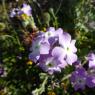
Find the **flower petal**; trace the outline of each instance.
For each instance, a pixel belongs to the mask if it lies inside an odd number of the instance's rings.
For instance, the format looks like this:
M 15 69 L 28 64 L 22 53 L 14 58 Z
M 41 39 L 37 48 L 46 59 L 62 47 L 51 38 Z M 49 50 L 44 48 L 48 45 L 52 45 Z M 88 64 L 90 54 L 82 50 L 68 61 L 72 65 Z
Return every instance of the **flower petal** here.
M 31 16 L 31 12 L 32 8 L 29 6 L 31 5 L 23 4 L 23 8 L 22 6 L 21 11 L 29 16 Z
M 64 68 L 68 65 L 66 61 L 62 58 L 59 59 L 60 61 L 59 60 L 60 64 L 58 65 L 60 68 Z
M 63 60 L 65 56 L 64 49 L 60 47 L 55 47 L 52 51 L 52 56 L 53 56 L 57 58 L 61 56 L 63 57 Z
M 69 45 L 71 41 L 71 37 L 70 34 L 69 34 L 65 32 L 62 33 L 64 34 L 59 37 L 59 44 L 63 46 L 64 47 L 68 47 L 68 45 Z
M 60 36 L 59 37 L 63 34 L 63 29 L 62 28 L 58 28 L 55 32 L 56 36 Z
M 89 61 L 89 68 L 91 68 L 95 67 L 95 60 L 91 61 Z
M 39 56 L 38 52 L 33 52 L 29 54 L 29 59 L 35 62 L 36 63 L 40 56 Z
M 93 76 L 88 76 L 86 80 L 86 85 L 91 88 L 94 87 L 95 87 L 95 78 L 91 77 Z M 93 80 L 94 80 L 94 81 L 93 82 Z
M 49 44 L 45 42 L 46 43 L 41 43 L 40 50 L 40 54 L 49 54 L 50 46 Z
M 74 53 L 78 52 L 77 51 L 77 47 L 76 49 L 75 44 L 76 40 L 72 40 L 70 44 L 71 51 Z
M 47 30 L 47 32 L 50 31 L 54 32 L 55 30 L 55 28 L 53 27 L 49 27 Z
M 71 64 L 74 63 L 76 60 L 77 62 L 77 55 L 72 53 L 72 54 L 67 55 L 67 56 L 66 60 L 69 65 L 73 65 Z

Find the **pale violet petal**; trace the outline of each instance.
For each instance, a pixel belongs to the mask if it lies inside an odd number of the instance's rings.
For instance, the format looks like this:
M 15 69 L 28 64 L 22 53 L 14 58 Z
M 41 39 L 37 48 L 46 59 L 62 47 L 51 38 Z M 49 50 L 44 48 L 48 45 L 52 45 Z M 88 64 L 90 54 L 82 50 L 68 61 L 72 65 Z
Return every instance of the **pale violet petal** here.
M 48 43 L 41 43 L 40 48 L 40 54 L 49 54 L 50 46 Z
M 77 47 L 76 49 L 75 44 L 76 40 L 72 40 L 70 44 L 71 51 L 74 53 L 78 52 L 77 51 Z
M 89 61 L 89 68 L 91 68 L 95 67 L 95 58 L 93 61 Z
M 73 54 L 67 55 L 67 56 L 66 60 L 69 65 L 73 65 L 71 64 L 74 63 L 76 60 L 77 62 L 77 55 L 72 53 Z
M 59 44 L 63 46 L 65 48 L 66 48 L 70 45 L 71 39 L 71 35 L 69 33 L 63 32 L 63 36 L 62 34 L 59 38 Z
M 68 65 L 66 61 L 62 58 L 58 59 L 60 60 L 60 64 L 58 65 L 60 68 L 64 68 Z
M 63 34 L 63 29 L 62 28 L 58 28 L 55 32 L 56 36 L 60 36 L 59 37 Z
M 52 51 L 52 56 L 53 56 L 57 58 L 61 56 L 64 58 L 65 57 L 65 53 L 63 48 L 59 47 L 55 47 Z

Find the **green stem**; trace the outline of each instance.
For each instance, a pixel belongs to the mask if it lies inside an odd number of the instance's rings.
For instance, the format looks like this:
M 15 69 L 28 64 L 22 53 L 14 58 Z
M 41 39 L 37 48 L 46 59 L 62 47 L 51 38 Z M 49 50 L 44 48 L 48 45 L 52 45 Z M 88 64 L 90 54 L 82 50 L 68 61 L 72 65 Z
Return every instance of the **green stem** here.
M 58 8 L 56 12 L 55 13 L 56 16 L 59 11 L 61 7 L 62 3 L 63 0 L 60 0 L 60 3 Z
M 71 77 L 71 74 L 66 75 L 65 77 L 63 77 L 61 81 L 63 81 Z

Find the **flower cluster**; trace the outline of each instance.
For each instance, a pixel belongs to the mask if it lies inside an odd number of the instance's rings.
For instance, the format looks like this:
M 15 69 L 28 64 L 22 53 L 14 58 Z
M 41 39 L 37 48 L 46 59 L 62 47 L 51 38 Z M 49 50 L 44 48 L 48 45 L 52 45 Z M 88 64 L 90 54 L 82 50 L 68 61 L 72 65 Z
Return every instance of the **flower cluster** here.
M 77 68 L 72 74 L 70 79 L 73 86 L 75 90 L 80 90 L 78 89 L 84 90 L 87 85 L 89 88 L 95 87 L 95 78 L 94 78 L 88 74 L 84 68 Z
M 24 3 L 23 2 L 22 7 L 18 7 L 12 8 L 12 10 L 10 12 L 10 17 L 11 19 L 15 19 L 21 22 L 23 27 L 32 26 L 30 27 L 34 30 L 37 28 L 35 24 L 34 19 L 32 15 L 32 9 L 30 5 L 26 3 Z M 19 23 L 18 22 L 18 24 L 19 24 Z
M 76 49 L 75 44 L 76 40 L 72 40 L 71 37 L 71 35 L 69 33 L 65 32 L 60 28 L 56 30 L 54 29 L 56 28 L 54 28 L 52 27 L 48 28 L 46 32 L 39 32 L 37 37 L 33 39 L 32 45 L 30 49 L 31 53 L 29 55 L 29 59 L 35 62 L 35 63 L 38 62 L 37 66 L 38 64 L 44 71 L 50 73 L 48 74 L 52 74 L 57 71 L 57 72 L 61 72 L 61 69 L 66 67 L 68 65 L 72 65 L 76 60 L 77 62 L 77 54 L 76 56 L 77 48 Z
M 22 6 L 22 8 L 13 8 L 10 14 L 10 18 L 11 16 L 12 18 L 16 16 L 18 16 L 22 14 L 26 14 L 27 16 L 31 16 L 32 14 L 32 7 L 31 9 L 30 5 L 24 3 Z
M 81 65 L 78 63 L 75 70 L 71 75 L 70 79 L 71 83 L 73 86 L 75 90 L 79 90 L 79 89 L 83 90 L 87 87 L 86 86 L 90 88 L 91 88 L 95 87 L 95 54 L 93 53 L 89 53 L 87 57 L 88 65 L 88 69 L 86 68 L 88 70 L 84 70 L 86 69 Z
M 53 4 L 54 0 L 1 0 L 0 7 L 0 13 L 3 15 L 0 15 L 0 71 L 0 95 L 56 95 L 95 95 L 94 87 L 95 89 L 95 53 L 91 52 L 87 55 L 88 49 L 94 50 L 95 39 L 94 32 L 95 20 L 94 16 L 95 12 L 94 13 L 95 7 L 93 4 L 93 0 L 86 0 L 86 3 L 81 0 L 55 0 L 55 3 Z M 61 26 L 65 29 L 71 33 L 66 32 L 61 28 L 56 28 Z M 71 35 L 75 36 L 76 40 L 71 37 Z M 67 6 L 68 6 L 68 10 L 66 11 Z M 77 49 L 76 46 L 76 41 L 77 43 Z M 54 27 L 49 27 L 52 25 Z

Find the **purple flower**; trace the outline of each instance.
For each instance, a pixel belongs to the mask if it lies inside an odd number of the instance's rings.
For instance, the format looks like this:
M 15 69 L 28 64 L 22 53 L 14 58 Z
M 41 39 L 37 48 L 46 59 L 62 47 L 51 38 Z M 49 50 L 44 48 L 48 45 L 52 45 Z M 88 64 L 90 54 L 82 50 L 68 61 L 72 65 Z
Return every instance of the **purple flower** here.
M 95 68 L 92 68 L 88 69 L 87 82 L 88 87 L 93 88 L 91 87 L 95 87 Z
M 95 67 L 95 54 L 93 53 L 89 53 L 87 57 L 87 59 L 89 62 L 89 68 L 91 68 Z
M 49 43 L 52 45 L 53 45 L 58 41 L 59 37 L 63 32 L 64 31 L 60 28 L 56 30 L 55 29 L 54 27 L 49 27 L 51 28 L 48 28 L 44 36 L 47 40 L 48 38 Z
M 63 49 L 60 47 L 56 47 L 58 46 L 54 47 L 51 53 L 52 56 L 57 59 L 60 60 L 61 64 L 62 65 L 59 67 L 64 68 L 67 66 L 67 63 L 64 58 L 65 58 L 65 55 Z
M 65 32 L 62 32 L 64 31 L 60 28 L 56 30 L 52 27 L 51 26 L 45 34 L 45 37 L 48 38 L 48 39 L 51 45 L 51 43 L 54 43 L 52 44 L 53 46 L 55 42 L 56 43 L 57 43 L 58 44 L 56 44 L 57 46 L 59 48 L 56 48 L 55 47 L 57 47 L 55 46 L 54 48 L 55 48 L 55 49 L 54 50 L 54 52 L 59 51 L 61 50 L 61 54 L 59 55 L 61 55 L 61 59 L 64 59 L 65 58 L 67 63 L 71 65 L 73 64 L 71 63 L 75 63 L 73 62 L 77 61 L 77 54 L 76 56 L 77 48 L 76 49 L 75 44 L 76 40 L 71 40 L 71 38 L 70 34 L 69 34 Z M 58 43 L 57 42 L 59 42 L 60 43 Z
M 86 81 L 86 85 L 90 88 L 91 88 L 95 87 L 95 77 L 88 75 Z
M 49 58 L 45 58 L 45 61 L 44 59 L 42 64 L 42 62 L 38 64 L 44 71 L 50 73 L 48 74 L 53 74 L 55 72 L 61 72 L 62 65 L 61 67 L 62 64 L 60 60 L 56 59 L 53 57 L 47 57 Z
M 21 12 L 22 12 L 28 16 L 31 16 L 32 14 L 32 9 L 30 5 L 24 3 L 22 9 L 21 7 Z
M 24 3 L 22 7 L 23 8 L 13 8 L 10 14 L 11 19 L 12 18 L 18 15 L 19 16 L 22 14 L 26 14 L 27 16 L 31 16 L 32 14 L 32 9 L 30 5 Z
M 32 45 L 30 49 L 32 51 L 29 55 L 29 59 L 35 62 L 37 62 L 38 59 L 39 61 L 40 56 L 43 54 L 49 54 L 50 50 L 54 47 L 54 43 L 56 43 L 58 39 L 58 35 L 61 35 L 59 34 L 63 32 L 62 29 L 59 28 L 59 29 L 55 31 L 55 28 L 51 27 L 47 30 L 47 32 L 39 34 L 38 37 L 37 37 L 33 40 Z
M 84 90 L 86 86 L 90 88 L 91 88 L 95 87 L 95 76 L 93 76 L 86 72 L 86 70 L 82 67 L 78 68 L 72 73 L 70 80 L 75 90 L 80 90 L 78 89 Z
M 76 60 L 77 62 L 77 55 L 75 54 L 77 50 L 76 46 L 75 48 L 75 43 L 76 41 L 75 40 L 71 40 L 71 36 L 67 33 L 63 32 L 64 31 L 60 28 L 59 27 L 56 31 L 55 28 L 51 27 L 50 28 L 49 27 L 45 33 L 43 33 L 39 34 L 36 38 L 33 39 L 35 40 L 33 40 L 31 48 L 30 47 L 31 53 L 29 55 L 29 59 L 35 62 L 37 62 L 37 59 L 39 63 L 38 64 L 44 71 L 50 73 L 48 74 L 52 74 L 57 71 L 60 72 L 61 72 L 61 69 L 66 67 L 69 63 L 71 66 L 73 62 L 74 63 Z
M 63 48 L 66 60 L 67 63 L 71 65 L 73 64 L 71 63 L 75 63 L 73 62 L 77 61 L 77 54 L 76 56 L 77 48 L 76 49 L 75 44 L 76 40 L 71 40 L 71 38 L 70 34 L 69 34 L 65 32 L 64 31 L 63 36 L 62 34 L 59 38 L 59 43 L 61 46 Z M 59 50 L 60 50 L 60 49 L 59 48 Z
M 34 39 L 32 43 L 32 45 L 30 49 L 32 51 L 29 55 L 29 59 L 35 62 L 37 62 L 37 61 L 40 57 L 41 54 L 48 54 L 50 49 L 50 45 L 48 41 L 42 37 L 38 37 Z
M 86 74 L 87 76 L 85 69 L 83 68 L 77 68 L 72 74 L 70 80 L 75 90 L 82 89 L 80 90 L 84 90 L 85 89 L 86 81 Z
M 60 28 L 59 27 L 56 31 L 54 27 L 50 27 L 49 29 L 48 27 L 46 34 L 45 32 L 45 37 L 50 38 L 51 37 L 58 36 L 58 38 L 61 34 L 62 36 L 63 30 Z
M 65 52 L 60 51 L 62 50 L 58 51 L 56 50 L 60 47 L 56 47 L 51 51 L 52 52 L 47 55 L 41 55 L 40 59 L 39 60 L 39 64 L 38 64 L 42 69 L 50 74 L 53 74 L 55 72 L 61 72 L 61 69 L 66 67 L 67 65 L 66 61 L 63 59 L 64 53 Z M 63 54 L 63 55 L 62 56 L 62 54 Z

